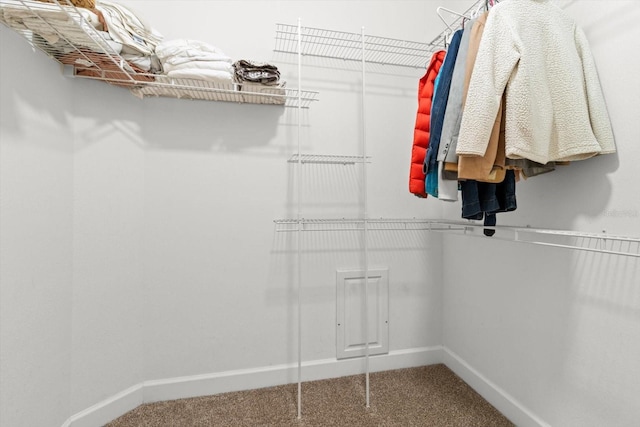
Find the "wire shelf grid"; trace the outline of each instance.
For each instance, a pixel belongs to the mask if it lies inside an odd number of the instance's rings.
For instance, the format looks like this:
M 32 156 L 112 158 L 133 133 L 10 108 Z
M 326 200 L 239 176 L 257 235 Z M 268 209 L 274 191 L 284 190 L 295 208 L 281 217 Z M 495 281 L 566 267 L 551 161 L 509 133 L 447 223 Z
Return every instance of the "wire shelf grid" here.
M 283 232 L 298 231 L 298 223 L 301 231 L 364 231 L 366 223 L 368 231 L 414 230 L 449 231 L 465 231 L 464 225 L 455 224 L 444 224 L 436 223 L 432 220 L 421 219 L 391 218 L 372 218 L 368 219 L 360 218 L 317 219 L 303 218 L 299 221 L 296 219 L 280 219 L 274 220 L 276 227 L 276 231 Z
M 258 87 L 254 85 L 249 86 L 235 83 L 218 83 L 204 80 L 181 78 L 173 78 L 156 75 L 154 81 L 142 82 L 135 87 L 131 88 L 131 92 L 138 97 L 171 97 L 184 99 L 259 104 L 282 105 L 289 107 L 296 107 L 300 101 L 301 108 L 309 108 L 312 103 L 318 100 L 318 92 L 276 87 Z
M 422 42 L 325 29 L 310 27 L 301 27 L 301 53 L 306 56 L 336 59 L 347 61 L 363 61 L 363 37 L 364 39 L 364 62 L 369 66 L 384 65 L 425 69 L 434 52 L 445 48 L 447 40 L 451 32 L 449 28 L 461 27 L 465 18 L 473 15 L 486 4 L 486 0 L 478 0 L 462 13 L 454 16 L 452 20 L 447 23 L 448 27 L 432 40 L 428 42 Z M 279 53 L 298 54 L 298 25 L 279 23 L 276 26 L 276 42 L 274 51 Z
M 376 36 L 364 35 L 365 51 L 365 62 L 368 64 L 387 65 L 418 68 L 424 68 L 435 48 L 431 44 Z M 301 51 L 303 55 L 352 61 L 362 61 L 362 34 L 307 27 L 301 27 Z M 297 53 L 298 26 L 278 23 L 276 27 L 276 43 L 274 51 L 281 53 Z
M 57 0 L 49 2 L 43 2 L 32 0 L 0 0 L 0 21 L 5 25 L 20 34 L 33 47 L 41 51 L 51 58 L 61 63 L 75 62 L 88 66 L 99 68 L 105 64 L 109 64 L 109 71 L 121 73 L 123 79 L 134 82 L 129 73 L 135 73 L 131 67 L 118 55 L 109 43 L 95 27 L 89 22 L 85 11 L 72 5 L 63 4 Z

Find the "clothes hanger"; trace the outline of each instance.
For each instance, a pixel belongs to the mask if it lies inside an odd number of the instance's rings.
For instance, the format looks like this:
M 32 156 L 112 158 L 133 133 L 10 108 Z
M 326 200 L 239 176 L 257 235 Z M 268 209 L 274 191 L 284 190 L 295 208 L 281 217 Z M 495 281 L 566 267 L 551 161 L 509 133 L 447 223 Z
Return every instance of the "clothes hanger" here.
M 463 25 L 465 21 L 471 19 L 465 15 L 444 7 L 440 6 L 436 10 L 439 17 L 447 27 L 446 33 L 444 37 L 444 44 L 446 49 L 452 37 L 455 30 L 447 21 L 442 15 L 442 10 L 462 18 Z
M 443 38 L 444 50 L 448 50 L 447 49 L 450 43 L 453 33 L 453 32 L 450 28 L 449 30 L 445 30 L 445 33 Z
M 480 15 L 482 9 L 484 8 L 485 11 L 489 11 L 490 8 L 494 6 L 498 3 L 498 0 L 485 0 L 485 2 L 484 3 L 480 2 L 477 8 L 472 12 L 471 17 L 472 19 L 475 18 Z
M 465 15 L 447 8 L 440 6 L 435 10 L 440 18 L 444 23 L 450 31 L 454 31 L 454 30 L 448 23 L 444 18 L 440 12 L 445 11 L 449 13 L 460 17 L 464 19 L 464 18 L 469 19 L 469 17 Z
M 438 7 L 437 7 L 436 11 L 439 17 L 445 25 L 449 30 L 450 32 L 454 31 L 445 18 L 442 16 L 441 11 L 446 11 L 453 14 L 460 16 L 465 16 L 450 10 L 441 6 L 440 6 Z

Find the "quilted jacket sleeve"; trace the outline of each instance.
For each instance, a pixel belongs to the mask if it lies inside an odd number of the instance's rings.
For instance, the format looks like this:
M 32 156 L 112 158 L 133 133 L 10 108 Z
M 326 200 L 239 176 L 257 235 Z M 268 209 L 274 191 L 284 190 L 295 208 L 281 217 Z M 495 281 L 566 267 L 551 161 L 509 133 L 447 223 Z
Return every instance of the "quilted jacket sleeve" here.
M 592 131 L 602 150 L 600 154 L 614 153 L 616 151 L 614 138 L 603 94 L 599 80 L 594 60 L 586 36 L 581 28 L 576 27 L 575 37 L 577 50 L 582 62 L 584 76 L 587 104 Z
M 472 73 L 466 100 L 464 105 L 460 131 L 456 152 L 460 156 L 481 156 L 485 154 L 500 105 L 503 93 L 511 75 L 519 60 L 521 48 L 517 35 L 499 13 L 490 13 L 485 26 Z

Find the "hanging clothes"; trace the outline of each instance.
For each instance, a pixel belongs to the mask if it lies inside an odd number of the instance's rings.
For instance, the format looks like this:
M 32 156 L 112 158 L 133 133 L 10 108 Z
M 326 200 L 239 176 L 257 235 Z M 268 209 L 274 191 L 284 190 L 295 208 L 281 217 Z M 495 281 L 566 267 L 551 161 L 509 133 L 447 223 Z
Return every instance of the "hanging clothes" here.
M 430 195 L 437 198 L 438 197 L 437 178 L 433 171 L 428 171 L 427 166 L 430 161 L 428 158 L 429 154 L 429 149 L 427 151 L 423 165 L 423 172 L 425 175 L 425 191 Z M 434 85 L 434 101 L 438 94 L 438 89 L 441 81 L 442 73 L 440 72 L 436 78 Z M 432 129 L 431 136 L 433 133 L 433 121 L 432 119 L 430 125 Z M 432 139 L 430 136 L 430 142 L 431 144 Z M 429 148 L 431 146 L 429 143 Z M 431 117 L 433 118 L 433 114 Z
M 478 164 L 489 165 L 490 175 L 483 180 L 466 179 L 461 181 L 462 209 L 462 217 L 466 219 L 484 219 L 484 226 L 495 226 L 497 222 L 496 214 L 500 212 L 509 212 L 517 210 L 516 195 L 516 174 L 514 169 L 505 169 L 504 166 L 491 168 L 491 162 L 485 162 L 483 158 Z M 492 138 L 497 141 L 497 153 L 492 154 L 495 159 L 501 157 L 504 165 L 504 150 L 505 108 L 499 108 L 499 116 L 496 120 L 492 129 Z M 484 229 L 484 235 L 491 236 L 496 232 L 491 229 Z M 462 156 L 459 160 L 465 160 Z
M 456 144 L 445 160 L 445 174 L 454 172 L 458 179 L 471 179 L 483 182 L 501 182 L 505 176 L 504 126 L 502 122 L 502 111 L 504 103 L 504 98 L 499 107 L 491 132 L 487 148 L 483 156 L 458 158 L 453 155 L 457 149 L 457 143 L 460 127 L 456 136 Z M 477 18 L 471 30 L 469 45 L 467 55 L 464 86 L 461 104 L 465 105 L 468 94 L 468 89 L 487 18 L 489 12 L 485 12 Z M 460 125 L 462 120 L 463 111 L 460 117 Z
M 535 176 L 555 170 L 555 161 L 543 165 L 527 159 L 507 159 L 505 153 L 505 129 L 502 114 L 506 97 L 503 96 L 485 154 L 481 156 L 463 156 L 459 158 L 454 154 L 457 147 L 457 135 L 447 156 L 443 170 L 443 176 L 448 179 L 476 180 L 482 182 L 497 183 L 502 182 L 505 176 L 506 169 L 514 169 L 519 171 L 524 178 Z M 476 19 L 471 32 L 466 64 L 463 98 L 463 106 L 466 100 L 470 80 L 484 28 L 488 15 L 487 11 Z
M 426 198 L 427 194 L 425 190 L 425 175 L 423 171 L 423 166 L 429 142 L 430 130 L 430 119 L 435 80 L 438 74 L 444 60 L 446 52 L 442 50 L 434 53 L 427 68 L 426 72 L 419 82 L 418 89 L 418 106 L 415 124 L 411 160 L 409 183 L 409 191 L 417 197 Z
M 517 207 L 515 189 L 515 174 L 514 170 L 507 170 L 503 181 L 499 183 L 488 183 L 471 180 L 461 182 L 462 198 L 462 217 L 466 219 L 480 220 L 484 218 L 484 226 L 495 226 L 497 222 L 496 217 L 496 213 L 514 211 Z M 484 234 L 491 237 L 494 233 L 494 230 L 485 229 Z
M 548 0 L 511 0 L 496 5 L 488 16 L 470 83 L 456 151 L 459 156 L 483 156 L 486 152 L 491 132 L 499 110 L 502 94 L 506 95 L 505 151 L 508 158 L 524 158 L 543 164 L 553 161 L 582 160 L 600 154 L 616 152 L 613 134 L 594 62 L 585 34 L 568 15 Z
M 438 197 L 437 178 L 438 171 L 437 164 L 437 157 L 442 131 L 445 113 L 448 100 L 452 77 L 463 30 L 457 30 L 453 36 L 438 77 L 440 80 L 436 88 L 433 103 L 430 126 L 431 130 L 427 155 L 425 159 L 423 171 L 427 177 L 425 185 L 427 194 Z
M 464 28 L 453 71 L 448 99 L 444 116 L 439 148 L 437 152 L 438 172 L 438 196 L 439 200 L 456 201 L 458 198 L 458 187 L 457 176 L 447 180 L 443 168 L 446 157 L 450 157 L 449 161 L 456 162 L 455 148 L 457 144 L 457 139 L 462 115 L 463 99 L 463 92 L 465 84 L 465 75 L 468 49 L 473 26 L 475 20 L 471 20 Z

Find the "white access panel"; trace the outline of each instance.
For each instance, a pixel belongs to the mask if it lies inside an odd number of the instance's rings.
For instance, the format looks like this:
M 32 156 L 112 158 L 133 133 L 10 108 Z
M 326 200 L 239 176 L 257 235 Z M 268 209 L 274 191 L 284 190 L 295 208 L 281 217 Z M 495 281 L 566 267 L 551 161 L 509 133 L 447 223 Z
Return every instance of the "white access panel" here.
M 337 341 L 337 359 L 365 356 L 365 290 L 364 285 L 365 277 L 364 270 L 356 270 L 342 271 L 338 270 L 337 275 L 337 327 L 336 331 Z M 369 350 L 369 355 L 384 354 L 389 352 L 388 305 L 389 295 L 388 276 L 388 269 L 369 270 L 368 276 L 369 312 L 368 320 Z

